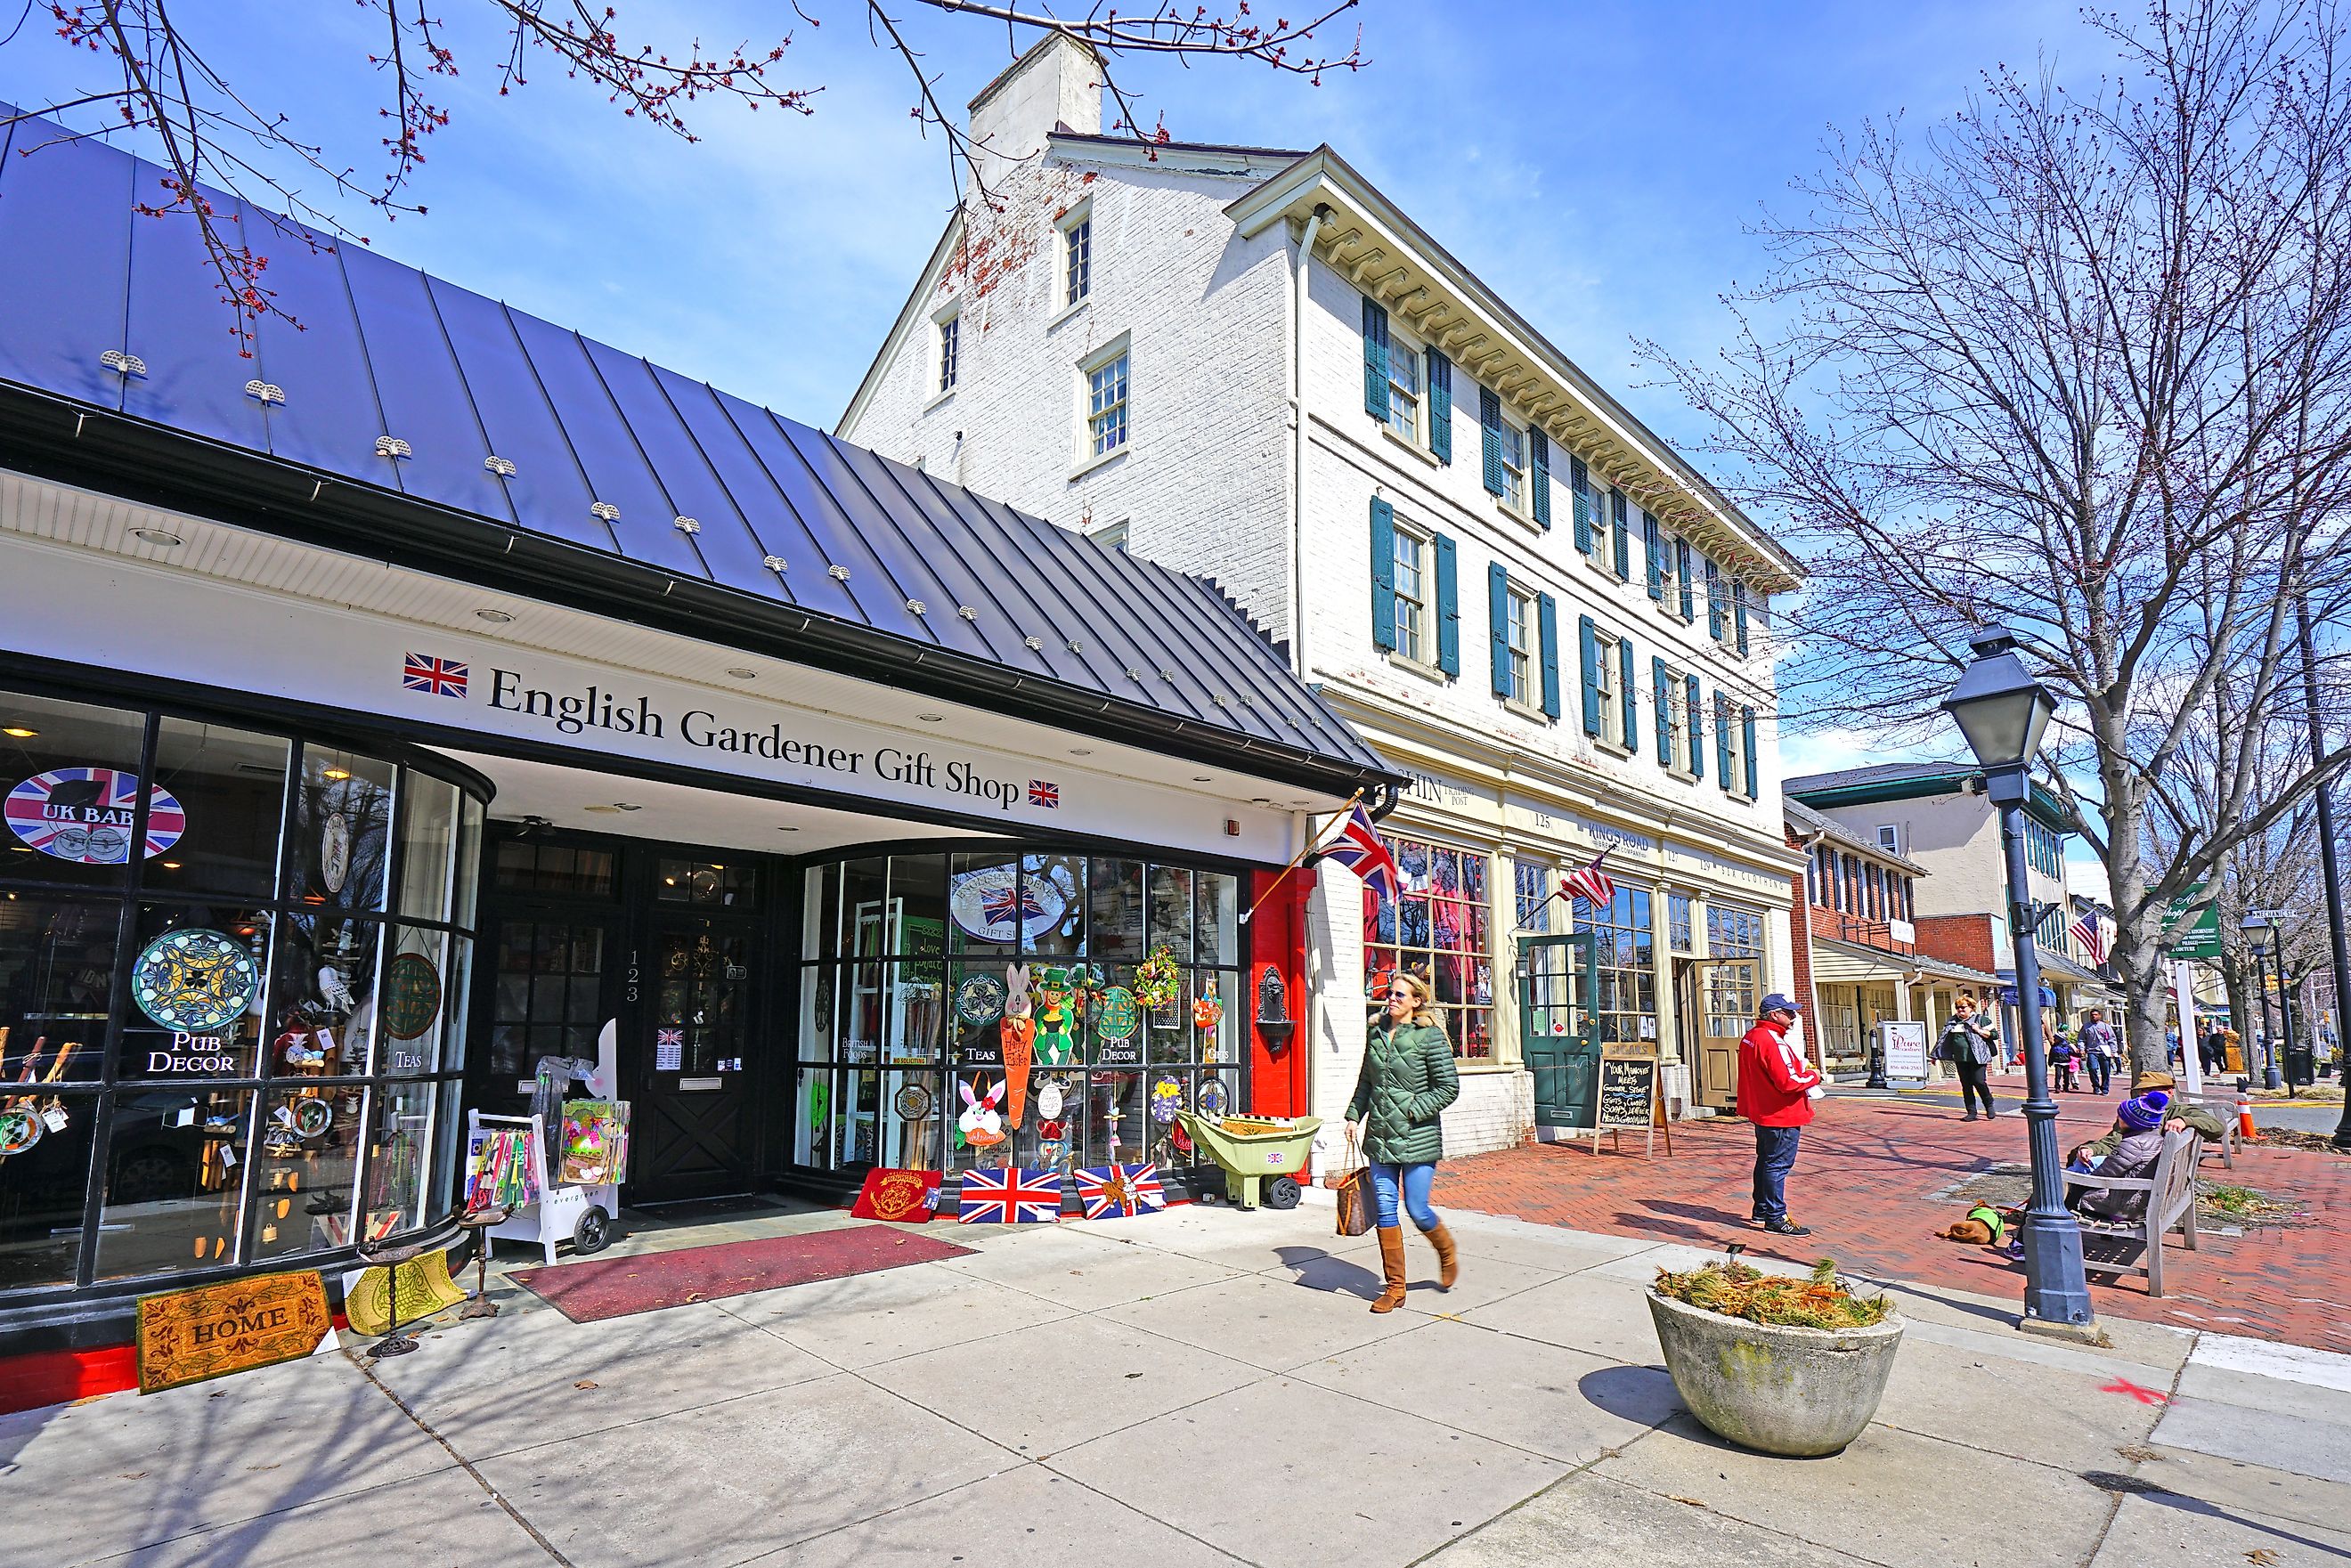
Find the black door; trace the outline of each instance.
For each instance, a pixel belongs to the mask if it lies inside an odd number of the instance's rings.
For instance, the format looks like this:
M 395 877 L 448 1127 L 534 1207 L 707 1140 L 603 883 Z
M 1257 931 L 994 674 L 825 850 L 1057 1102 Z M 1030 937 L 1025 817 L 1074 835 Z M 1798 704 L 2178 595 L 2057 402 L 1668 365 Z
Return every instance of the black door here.
M 755 923 L 737 916 L 687 914 L 657 908 L 642 950 L 644 1005 L 637 1029 L 644 1043 L 633 1122 L 632 1200 L 651 1203 L 747 1192 L 753 1188 L 745 1067 L 753 1047 L 758 932 Z

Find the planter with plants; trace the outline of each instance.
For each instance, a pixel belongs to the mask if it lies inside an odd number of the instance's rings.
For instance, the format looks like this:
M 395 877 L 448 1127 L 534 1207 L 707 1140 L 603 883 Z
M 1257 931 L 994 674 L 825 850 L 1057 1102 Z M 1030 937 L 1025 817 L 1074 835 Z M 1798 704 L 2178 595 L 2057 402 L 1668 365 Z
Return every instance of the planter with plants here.
M 1823 1259 L 1808 1276 L 1776 1276 L 1732 1260 L 1718 1260 L 1681 1274 L 1661 1270 L 1648 1300 L 1668 1371 L 1684 1403 L 1708 1429 L 1742 1447 L 1790 1457 L 1811 1457 L 1838 1452 L 1862 1432 L 1878 1407 L 1903 1331 L 1885 1296 L 1858 1296 L 1836 1275 L 1833 1260 Z

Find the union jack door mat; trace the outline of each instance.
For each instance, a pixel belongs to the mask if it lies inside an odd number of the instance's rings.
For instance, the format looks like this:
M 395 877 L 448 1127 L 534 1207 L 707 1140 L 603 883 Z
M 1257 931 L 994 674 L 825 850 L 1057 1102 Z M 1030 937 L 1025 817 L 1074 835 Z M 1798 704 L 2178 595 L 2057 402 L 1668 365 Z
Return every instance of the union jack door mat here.
M 590 1322 L 702 1301 L 968 1255 L 974 1250 L 893 1226 L 877 1224 L 513 1271 L 509 1276 L 576 1322 Z

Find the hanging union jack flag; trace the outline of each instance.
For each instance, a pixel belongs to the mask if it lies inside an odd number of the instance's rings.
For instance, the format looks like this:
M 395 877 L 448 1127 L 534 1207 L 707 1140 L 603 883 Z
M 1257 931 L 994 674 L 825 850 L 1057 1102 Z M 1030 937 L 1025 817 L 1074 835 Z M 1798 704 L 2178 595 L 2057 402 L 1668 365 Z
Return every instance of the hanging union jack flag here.
M 1357 803 L 1346 816 L 1339 818 L 1318 848 L 1321 855 L 1350 869 L 1385 903 L 1395 901 L 1401 889 L 1401 874 L 1393 857 L 1364 807 Z
M 957 1218 L 961 1224 L 1007 1224 L 1052 1222 L 1058 1218 L 1063 1197 L 1059 1171 L 1051 1168 L 1037 1169 L 1007 1168 L 998 1170 L 975 1169 L 966 1171 L 961 1179 Z
M 1562 890 L 1570 898 L 1581 898 L 1595 908 L 1604 908 L 1613 904 L 1616 885 L 1602 867 L 1608 851 L 1604 849 L 1587 864 L 1565 874 L 1562 880 Z
M 1032 779 L 1028 784 L 1028 798 L 1030 805 L 1057 810 L 1061 802 L 1058 783 Z
M 1165 1205 L 1165 1192 L 1155 1163 L 1078 1168 L 1073 1174 L 1078 1199 L 1088 1219 L 1117 1217 L 1127 1218 L 1163 1210 Z
M 463 699 L 467 695 L 468 666 L 465 664 L 412 653 L 404 654 L 402 679 L 402 689 L 423 692 L 436 695 Z
M 2094 967 L 2103 966 L 2105 961 L 2105 948 L 2103 933 L 2095 912 L 2085 912 L 2075 919 L 2070 928 L 2071 933 L 2090 958 Z

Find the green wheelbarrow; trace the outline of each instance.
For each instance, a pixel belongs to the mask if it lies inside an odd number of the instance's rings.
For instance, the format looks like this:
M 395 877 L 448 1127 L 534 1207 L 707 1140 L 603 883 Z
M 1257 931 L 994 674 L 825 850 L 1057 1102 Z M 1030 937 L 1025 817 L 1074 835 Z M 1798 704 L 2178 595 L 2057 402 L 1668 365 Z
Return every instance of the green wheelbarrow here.
M 1313 1115 L 1287 1119 L 1205 1116 L 1188 1110 L 1178 1113 L 1178 1120 L 1196 1148 L 1207 1154 L 1225 1171 L 1227 1198 L 1239 1208 L 1287 1210 L 1295 1207 L 1301 1198 L 1298 1176 L 1307 1166 L 1314 1135 L 1323 1124 Z M 1262 1126 L 1262 1130 L 1231 1131 L 1224 1125 L 1227 1121 Z

